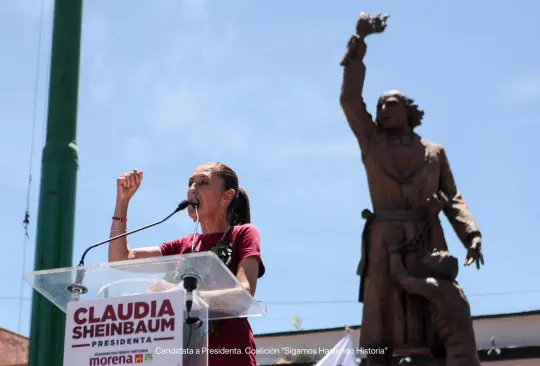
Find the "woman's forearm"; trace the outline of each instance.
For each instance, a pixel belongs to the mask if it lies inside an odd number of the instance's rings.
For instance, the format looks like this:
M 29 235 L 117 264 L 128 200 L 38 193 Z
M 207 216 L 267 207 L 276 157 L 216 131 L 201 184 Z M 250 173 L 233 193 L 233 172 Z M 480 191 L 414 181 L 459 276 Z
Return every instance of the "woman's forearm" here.
M 123 237 L 112 241 L 109 244 L 109 262 L 127 260 L 129 256 L 129 250 L 128 246 L 127 237 Z M 125 220 L 113 219 L 110 232 L 110 238 L 120 235 L 126 232 L 127 228 L 127 223 Z M 126 218 L 128 211 L 128 202 L 117 202 L 114 212 L 114 217 L 119 218 Z
M 238 314 L 242 313 L 248 310 L 252 303 L 252 299 L 246 295 L 246 291 L 245 286 L 230 289 L 216 290 L 207 290 L 198 292 L 199 296 L 208 304 L 210 310 L 214 311 Z

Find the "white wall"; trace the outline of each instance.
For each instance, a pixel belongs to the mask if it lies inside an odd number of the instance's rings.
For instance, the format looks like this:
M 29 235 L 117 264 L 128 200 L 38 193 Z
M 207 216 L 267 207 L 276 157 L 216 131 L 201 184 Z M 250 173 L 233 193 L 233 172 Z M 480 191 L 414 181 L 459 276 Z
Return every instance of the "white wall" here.
M 520 347 L 527 346 L 540 346 L 540 315 L 530 315 L 532 316 L 514 317 L 491 319 L 482 319 L 474 322 L 475 334 L 477 342 L 478 348 L 490 348 L 490 337 L 495 337 L 496 346 L 516 346 Z
M 527 360 L 510 360 L 506 361 L 490 362 L 482 362 L 482 365 L 499 366 L 539 366 L 540 364 L 540 359 L 531 359 Z
M 496 347 L 510 347 L 540 346 L 540 315 L 530 315 L 513 317 L 473 320 L 478 349 L 491 348 L 490 341 L 491 337 L 495 338 Z M 258 362 L 262 365 L 270 365 L 280 358 L 285 357 L 293 351 L 308 350 L 316 355 L 318 359 L 323 357 L 322 349 L 330 350 L 345 334 L 344 330 L 314 333 L 296 334 L 277 336 L 256 336 L 257 347 L 259 351 Z M 540 366 L 540 360 L 531 360 L 517 361 L 489 362 L 482 364 L 501 366 L 509 365 L 518 366 Z M 358 344 L 360 332 L 355 330 L 352 334 L 355 344 Z

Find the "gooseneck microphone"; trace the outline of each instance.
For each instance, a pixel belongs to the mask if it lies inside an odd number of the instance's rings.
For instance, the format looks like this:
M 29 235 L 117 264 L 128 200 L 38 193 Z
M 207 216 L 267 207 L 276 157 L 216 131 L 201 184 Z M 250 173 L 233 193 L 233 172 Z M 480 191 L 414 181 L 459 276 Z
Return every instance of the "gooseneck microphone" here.
M 198 283 L 198 279 L 196 275 L 192 273 L 186 273 L 182 278 L 183 282 L 183 286 L 186 292 L 185 297 L 186 315 L 185 324 L 190 325 L 190 330 L 187 343 L 186 348 L 188 347 L 191 337 L 191 326 L 195 325 L 198 329 L 202 326 L 203 322 L 199 317 L 195 317 L 191 316 L 191 312 L 193 303 L 193 291 L 197 290 Z M 194 253 L 194 246 L 196 234 L 198 230 L 199 218 L 198 210 L 199 206 L 199 201 L 196 197 L 192 205 L 194 209 L 196 217 L 195 222 L 195 227 L 192 240 L 191 247 L 191 252 Z
M 185 209 L 190 205 L 198 208 L 199 202 L 196 198 L 190 202 L 187 200 L 182 201 L 173 212 L 163 219 L 159 221 L 150 224 L 110 238 L 90 246 L 83 252 L 78 267 L 84 266 L 84 261 L 85 257 L 90 250 L 97 247 L 110 242 L 127 236 L 134 233 L 144 230 L 162 223 L 166 221 L 175 214 Z M 85 269 L 78 269 L 77 271 L 75 283 L 67 287 L 67 289 L 72 295 L 72 300 L 78 300 L 80 295 L 88 292 L 88 289 L 82 284 L 85 273 Z
M 188 207 L 191 203 L 187 200 L 183 200 L 178 206 L 172 213 L 163 219 L 159 221 L 153 223 L 139 228 L 122 234 L 92 245 L 87 248 L 83 253 L 80 260 L 78 266 L 84 266 L 84 260 L 86 255 L 90 250 L 94 248 L 102 245 L 114 240 L 119 239 L 134 233 L 144 230 L 162 223 L 166 221 L 171 217 L 178 212 L 183 210 Z

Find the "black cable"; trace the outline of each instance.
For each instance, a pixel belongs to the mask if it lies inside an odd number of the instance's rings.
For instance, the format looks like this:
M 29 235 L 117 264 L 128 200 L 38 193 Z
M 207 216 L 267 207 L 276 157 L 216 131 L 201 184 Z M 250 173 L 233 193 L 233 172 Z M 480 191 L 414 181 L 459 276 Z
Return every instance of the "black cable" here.
M 186 344 L 184 347 L 184 349 L 188 349 L 188 348 L 191 340 L 193 328 L 193 324 L 189 324 L 189 330 L 190 328 Z

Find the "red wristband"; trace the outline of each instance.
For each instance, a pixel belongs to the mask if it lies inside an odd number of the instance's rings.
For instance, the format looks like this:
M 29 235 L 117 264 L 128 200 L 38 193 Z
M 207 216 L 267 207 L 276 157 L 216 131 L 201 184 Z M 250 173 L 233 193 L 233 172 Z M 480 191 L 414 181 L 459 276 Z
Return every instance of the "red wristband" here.
M 115 220 L 123 222 L 127 222 L 127 217 L 119 217 L 113 216 L 112 219 Z

